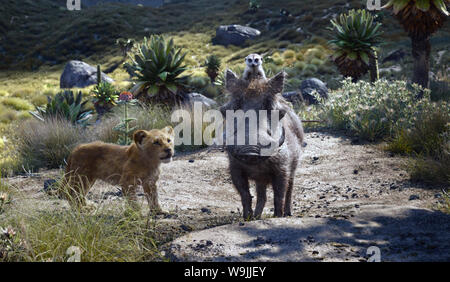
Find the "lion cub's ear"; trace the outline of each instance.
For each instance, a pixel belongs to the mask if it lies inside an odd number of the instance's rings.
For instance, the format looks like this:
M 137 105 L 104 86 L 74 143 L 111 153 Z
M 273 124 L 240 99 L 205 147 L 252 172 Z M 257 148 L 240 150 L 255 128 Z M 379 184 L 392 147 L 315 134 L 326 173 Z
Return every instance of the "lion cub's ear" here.
M 134 137 L 133 137 L 135 142 L 138 146 L 142 144 L 142 141 L 147 135 L 146 131 L 142 130 L 139 130 L 134 133 Z
M 170 126 L 168 126 L 164 128 L 163 131 L 170 135 L 173 135 L 174 131 L 174 129 Z

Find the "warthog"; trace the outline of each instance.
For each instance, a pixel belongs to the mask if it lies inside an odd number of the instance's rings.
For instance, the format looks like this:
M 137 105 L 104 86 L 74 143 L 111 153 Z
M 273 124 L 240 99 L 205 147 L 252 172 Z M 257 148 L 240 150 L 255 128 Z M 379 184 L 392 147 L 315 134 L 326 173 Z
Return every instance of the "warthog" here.
M 231 177 L 233 183 L 240 195 L 243 207 L 243 215 L 245 219 L 253 218 L 252 199 L 249 189 L 249 179 L 254 180 L 256 184 L 257 200 L 254 217 L 260 218 L 266 202 L 266 189 L 268 184 L 272 185 L 274 193 L 274 215 L 278 217 L 291 215 L 292 193 L 296 168 L 298 164 L 302 146 L 304 133 L 301 121 L 281 95 L 284 85 L 286 74 L 282 72 L 267 80 L 246 81 L 238 78 L 236 74 L 228 70 L 226 74 L 226 87 L 231 96 L 231 100 L 220 109 L 225 118 L 231 114 L 236 115 L 237 110 L 241 110 L 248 118 L 252 112 L 258 116 L 257 128 L 252 128 L 247 118 L 244 123 L 245 137 L 245 144 L 235 144 L 226 143 L 226 150 L 228 154 Z M 226 139 L 239 139 L 239 131 L 228 128 L 224 135 Z M 269 155 L 262 150 L 266 148 L 269 142 L 274 148 Z M 252 137 L 257 139 L 256 143 L 248 142 Z M 271 120 L 276 118 L 278 125 Z M 235 118 L 233 128 L 237 127 Z

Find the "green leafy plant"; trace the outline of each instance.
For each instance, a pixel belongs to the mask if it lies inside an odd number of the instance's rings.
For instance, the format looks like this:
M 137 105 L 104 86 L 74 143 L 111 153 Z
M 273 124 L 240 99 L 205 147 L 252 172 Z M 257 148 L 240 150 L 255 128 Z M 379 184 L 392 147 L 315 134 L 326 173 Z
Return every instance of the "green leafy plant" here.
M 131 63 L 126 63 L 125 66 L 128 72 L 135 82 L 135 86 L 131 90 L 134 96 L 144 102 L 156 102 L 170 104 L 180 104 L 184 97 L 185 84 L 188 76 L 181 76 L 186 69 L 183 63 L 186 53 L 182 54 L 182 49 L 175 47 L 173 40 L 167 40 L 162 36 L 156 35 L 152 35 L 149 39 L 145 38 L 141 44 L 138 44 L 135 52 L 129 56 Z
M 65 119 L 69 121 L 73 124 L 81 125 L 82 126 L 86 126 L 92 116 L 92 111 L 86 108 L 86 103 L 89 101 L 82 101 L 83 96 L 81 90 L 76 96 L 72 91 L 66 90 L 59 93 L 53 98 L 48 97 L 48 104 L 44 107 L 36 107 L 36 111 L 30 111 L 30 114 L 36 118 L 41 121 L 45 121 L 50 118 L 58 118 Z
M 449 15 L 447 8 L 449 4 L 449 0 L 391 0 L 382 8 L 391 10 L 411 39 L 414 64 L 412 82 L 420 85 L 424 88 L 428 88 L 429 78 L 429 61 L 431 49 L 430 36 L 443 26 Z
M 118 144 L 123 145 L 127 145 L 131 144 L 132 140 L 130 136 L 136 129 L 136 127 L 130 127 L 130 123 L 137 120 L 135 119 L 137 118 L 130 118 L 128 115 L 128 104 L 133 104 L 134 102 L 132 93 L 128 92 L 123 92 L 122 94 L 121 92 L 119 99 L 118 104 L 123 105 L 124 109 L 124 115 L 122 121 L 118 125 L 113 128 L 113 130 L 118 131 L 120 135 L 118 140 Z
M 417 86 L 410 89 L 404 81 L 389 81 L 382 79 L 372 83 L 361 81 L 354 83 L 348 78 L 342 82 L 342 87 L 331 94 L 327 100 L 323 100 L 317 93 L 315 96 L 321 102 L 319 111 L 321 119 L 326 120 L 329 126 L 335 128 L 348 130 L 354 135 L 366 140 L 373 141 L 393 137 L 399 128 L 403 128 L 408 129 L 414 126 L 415 119 L 419 113 L 432 106 L 429 96 L 429 91 L 425 91 L 426 98 L 419 101 L 414 100 L 414 95 L 423 90 Z
M 443 101 L 442 102 L 433 104 L 433 106 L 426 109 L 416 116 L 412 128 L 403 128 L 399 129 L 395 137 L 388 145 L 386 149 L 392 152 L 412 156 L 413 158 L 409 163 L 408 167 L 412 179 L 431 183 L 444 184 L 450 184 L 450 108 L 447 102 Z
M 129 39 L 122 38 L 120 38 L 116 40 L 116 44 L 120 47 L 123 57 L 126 57 L 128 53 L 133 47 L 135 43 L 135 40 L 133 39 L 127 38 Z
M 114 106 L 116 105 L 116 101 L 119 96 L 114 86 L 107 82 L 101 82 L 97 85 L 96 85 L 92 91 L 93 102 L 96 109 L 97 113 L 101 115 L 108 111 Z
M 221 65 L 221 61 L 219 57 L 216 55 L 212 55 L 208 57 L 206 61 L 206 72 L 212 83 L 214 83 L 216 79 L 219 74 L 220 69 Z
M 249 11 L 254 12 L 256 12 L 260 7 L 260 5 L 259 0 L 250 0 L 249 3 Z
M 377 69 L 376 54 L 374 49 L 380 42 L 381 30 L 380 32 L 381 23 L 375 23 L 374 18 L 370 13 L 364 10 L 352 10 L 345 14 L 341 14 L 337 20 L 331 20 L 332 27 L 330 28 L 334 33 L 334 38 L 329 42 L 333 45 L 335 53 L 333 59 L 339 70 L 342 75 L 352 77 L 354 83 L 372 67 L 372 81 L 376 80 L 377 76 Z

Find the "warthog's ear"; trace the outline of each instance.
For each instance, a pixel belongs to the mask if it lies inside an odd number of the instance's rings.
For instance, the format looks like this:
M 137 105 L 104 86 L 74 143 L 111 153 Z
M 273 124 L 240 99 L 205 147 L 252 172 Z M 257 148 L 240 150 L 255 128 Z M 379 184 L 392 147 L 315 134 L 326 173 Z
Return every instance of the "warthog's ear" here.
M 282 71 L 276 75 L 267 82 L 268 88 L 269 88 L 268 91 L 270 94 L 275 95 L 279 93 L 282 93 L 284 86 L 285 81 L 287 76 L 286 72 Z
M 163 131 L 170 135 L 173 135 L 174 131 L 174 129 L 170 126 L 168 126 L 164 128 Z
M 142 144 L 142 141 L 147 135 L 146 131 L 142 130 L 139 130 L 134 133 L 133 138 L 135 142 L 138 147 Z
M 226 89 L 231 92 L 233 92 L 238 84 L 239 80 L 239 78 L 234 72 L 229 69 L 227 69 L 225 75 L 225 81 Z

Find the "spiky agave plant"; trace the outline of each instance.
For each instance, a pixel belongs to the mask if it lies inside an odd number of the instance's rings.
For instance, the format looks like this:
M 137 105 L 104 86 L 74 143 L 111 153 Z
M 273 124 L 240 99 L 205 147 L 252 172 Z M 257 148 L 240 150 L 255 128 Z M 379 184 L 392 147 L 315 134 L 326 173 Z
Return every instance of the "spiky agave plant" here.
M 130 91 L 140 100 L 147 103 L 153 102 L 176 105 L 183 101 L 184 97 L 185 86 L 188 76 L 181 76 L 183 72 L 188 68 L 183 64 L 186 53 L 182 54 L 182 49 L 175 47 L 173 40 L 167 40 L 162 36 L 156 35 L 152 35 L 149 39 L 145 38 L 141 44 L 138 44 L 134 54 L 129 55 L 131 63 L 126 63 L 125 67 L 136 84 Z
M 376 63 L 376 54 L 374 49 L 380 42 L 381 30 L 380 32 L 381 23 L 375 23 L 374 18 L 370 13 L 364 10 L 351 10 L 346 14 L 342 14 L 335 20 L 331 20 L 332 27 L 328 28 L 334 32 L 334 39 L 330 41 L 334 48 L 335 53 L 332 57 L 341 74 L 346 77 L 350 76 L 355 81 L 368 72 L 371 66 Z
M 92 110 L 87 109 L 86 105 L 88 101 L 82 101 L 82 93 L 81 91 L 75 96 L 73 92 L 68 90 L 66 90 L 57 94 L 53 99 L 48 96 L 48 104 L 44 107 L 36 107 L 36 111 L 29 113 L 33 116 L 40 121 L 44 121 L 50 118 L 54 118 L 65 119 L 76 125 L 87 126 L 92 115 Z
M 209 56 L 206 61 L 206 72 L 211 81 L 211 83 L 214 83 L 219 73 L 221 65 L 221 60 L 218 56 L 213 54 L 214 55 Z
M 425 88 L 428 88 L 429 76 L 429 60 L 431 48 L 430 41 L 430 36 L 442 27 L 449 14 L 447 8 L 450 4 L 450 0 L 390 0 L 383 8 L 392 10 L 395 16 L 408 34 L 411 39 L 412 45 L 412 54 L 414 61 L 414 65 L 412 82 L 420 85 Z

